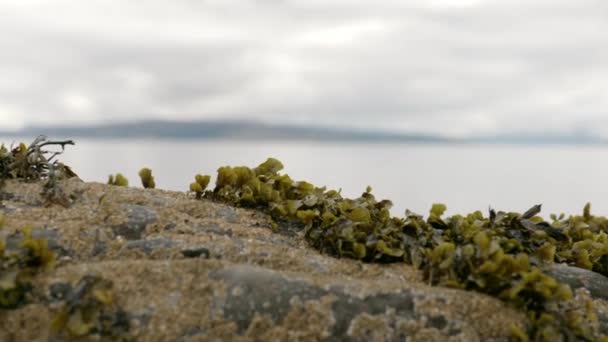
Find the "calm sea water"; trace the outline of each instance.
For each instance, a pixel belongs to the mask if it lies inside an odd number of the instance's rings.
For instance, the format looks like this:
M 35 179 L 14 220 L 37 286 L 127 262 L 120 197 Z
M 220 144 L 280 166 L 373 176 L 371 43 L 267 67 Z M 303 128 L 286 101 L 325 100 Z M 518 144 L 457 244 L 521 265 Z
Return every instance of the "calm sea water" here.
M 145 165 L 153 170 L 158 188 L 185 191 L 196 173 L 215 175 L 217 168 L 226 165 L 238 165 L 255 166 L 271 155 L 284 163 L 286 172 L 295 180 L 306 180 L 320 186 L 342 190 L 343 196 L 357 196 L 370 184 L 379 199 L 388 198 L 394 202 L 393 214 L 401 216 L 406 208 L 425 215 L 433 202 L 440 202 L 448 205 L 448 213 L 461 213 L 479 210 L 486 212 L 489 206 L 502 210 L 523 211 L 534 204 L 542 203 L 545 218 L 550 213 L 579 213 L 587 201 L 592 202 L 594 213 L 608 215 L 608 147 L 588 147 L 541 146 L 537 147 L 426 145 L 390 144 L 262 142 L 121 140 L 80 140 L 76 146 L 69 146 L 61 159 L 70 166 L 86 181 L 105 182 L 110 173 L 122 172 L 129 180 L 132 186 L 141 186 L 136 172 Z

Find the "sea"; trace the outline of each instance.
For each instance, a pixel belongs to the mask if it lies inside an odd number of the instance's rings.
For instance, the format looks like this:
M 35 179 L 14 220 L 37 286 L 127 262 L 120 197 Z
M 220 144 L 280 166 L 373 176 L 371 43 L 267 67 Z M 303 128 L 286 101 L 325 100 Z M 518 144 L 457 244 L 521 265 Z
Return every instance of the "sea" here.
M 121 173 L 129 179 L 130 186 L 141 187 L 138 172 L 142 167 L 151 167 L 158 188 L 185 192 L 196 174 L 210 174 L 214 183 L 217 169 L 222 166 L 256 166 L 270 157 L 278 158 L 286 166 L 282 172 L 289 174 L 293 180 L 305 180 L 319 186 L 340 190 L 345 197 L 358 197 L 369 185 L 378 199 L 390 199 L 394 204 L 393 215 L 402 216 L 406 209 L 425 216 L 433 203 L 445 203 L 448 208 L 447 214 L 462 214 L 478 210 L 487 213 L 490 207 L 497 210 L 522 212 L 536 204 L 543 204 L 542 216 L 547 217 L 552 213 L 579 214 L 586 202 L 591 202 L 593 214 L 608 216 L 608 146 L 507 145 L 430 144 L 326 142 L 198 140 L 110 139 L 75 139 L 76 145 L 67 147 L 59 159 L 71 167 L 85 181 L 105 183 L 110 174 Z M 6 143 L 20 140 L 11 138 L 0 140 Z

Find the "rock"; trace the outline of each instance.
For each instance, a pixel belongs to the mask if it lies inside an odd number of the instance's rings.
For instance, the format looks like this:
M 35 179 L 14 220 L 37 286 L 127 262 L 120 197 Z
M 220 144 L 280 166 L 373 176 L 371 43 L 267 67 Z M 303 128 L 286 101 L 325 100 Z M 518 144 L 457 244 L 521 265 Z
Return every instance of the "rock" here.
M 149 254 L 157 250 L 163 249 L 167 249 L 171 248 L 177 244 L 173 241 L 168 239 L 162 238 L 155 238 L 157 239 L 143 240 L 139 240 L 131 241 L 127 242 L 123 249 L 124 250 L 129 250 L 138 249 L 142 251 L 147 254 Z
M 608 300 L 608 278 L 598 273 L 585 269 L 564 264 L 556 264 L 549 270 L 549 274 L 559 281 L 570 285 L 572 289 L 585 288 L 587 289 L 592 297 Z
M 215 217 L 221 219 L 227 221 L 225 222 L 233 223 L 238 222 L 238 215 L 235 209 L 231 207 L 223 207 L 216 211 Z
M 67 248 L 62 245 L 60 233 L 53 229 L 45 228 L 33 228 L 31 231 L 33 239 L 43 239 L 47 241 L 47 244 L 50 249 L 57 253 L 58 257 L 68 256 L 72 256 L 73 253 Z M 4 232 L 0 232 L 0 237 L 3 237 L 5 240 L 7 250 L 14 250 L 20 247 L 21 242 L 23 239 L 23 233 L 20 231 L 13 234 L 7 234 Z
M 122 206 L 122 210 L 126 211 L 127 217 L 127 222 L 113 228 L 116 235 L 120 235 L 129 240 L 135 240 L 140 239 L 148 224 L 155 222 L 157 219 L 157 215 L 154 209 L 145 206 L 127 204 Z
M 275 272 L 256 267 L 244 266 L 235 266 L 210 273 L 210 278 L 221 280 L 226 284 L 226 296 L 215 298 L 214 305 L 222 314 L 224 319 L 236 322 L 238 332 L 243 333 L 248 330 L 259 316 L 267 316 L 273 325 L 286 325 L 285 321 L 295 311 L 302 310 L 306 303 L 325 303 L 326 317 L 331 317 L 324 329 L 324 336 L 339 341 L 366 341 L 377 337 L 378 329 L 382 330 L 383 338 L 400 339 L 417 334 L 416 330 L 426 330 L 444 338 L 453 338 L 459 340 L 470 340 L 479 337 L 472 333 L 474 322 L 468 322 L 466 317 L 458 318 L 453 316 L 447 311 L 428 310 L 422 303 L 429 300 L 447 303 L 454 300 L 449 295 L 445 296 L 438 293 L 434 295 L 408 288 L 389 292 L 379 291 L 364 295 L 358 295 L 347 290 L 342 286 L 332 286 L 328 289 Z
M 0 191 L 0 202 L 5 201 L 6 201 L 14 199 L 15 196 L 13 194 L 2 191 Z
M 196 225 L 196 229 L 201 232 L 206 233 L 210 233 L 218 235 L 225 235 L 229 237 L 232 237 L 232 230 L 230 229 L 224 229 L 220 226 L 217 224 L 211 224 L 209 225 L 202 226 L 200 225 Z
M 11 247 L 18 243 L 18 231 L 25 226 L 35 227 L 34 236 L 48 239 L 50 248 L 70 255 L 57 264 L 57 268 L 35 275 L 30 304 L 3 313 L 0 322 L 0 340 L 53 341 L 48 328 L 57 308 L 81 278 L 93 274 L 113 281 L 113 305 L 124 311 L 119 323 L 129 322 L 130 332 L 135 340 L 174 340 L 178 341 L 223 340 L 251 341 L 258 340 L 401 341 L 465 341 L 508 340 L 513 325 L 523 327 L 528 323 L 526 315 L 496 299 L 478 293 L 428 286 L 416 269 L 405 264 L 364 264 L 355 260 L 333 258 L 308 247 L 297 227 L 280 227 L 279 232 L 273 232 L 264 214 L 195 198 L 182 193 L 158 190 L 117 187 L 96 183 L 71 182 L 61 183 L 70 192 L 78 191 L 78 199 L 68 208 L 58 206 L 44 207 L 40 198 L 41 184 L 8 181 L 1 196 L 6 223 L 2 233 Z M 604 301 L 605 278 L 591 272 L 558 265 L 555 269 L 556 277 L 574 287 L 586 287 L 595 298 L 601 327 L 608 327 L 608 306 Z

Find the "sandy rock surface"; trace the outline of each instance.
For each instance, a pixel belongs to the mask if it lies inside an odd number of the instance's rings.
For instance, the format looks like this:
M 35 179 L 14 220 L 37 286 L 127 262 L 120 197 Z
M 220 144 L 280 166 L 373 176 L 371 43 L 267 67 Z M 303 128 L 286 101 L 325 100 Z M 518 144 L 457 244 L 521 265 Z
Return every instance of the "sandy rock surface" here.
M 56 268 L 35 276 L 35 295 L 31 303 L 15 310 L 0 311 L 0 341 L 37 341 L 58 340 L 48 330 L 54 314 L 52 292 L 91 274 L 112 280 L 116 303 L 128 313 L 130 337 L 138 341 L 196 341 L 219 340 L 246 341 L 403 341 L 475 341 L 508 340 L 511 325 L 525 327 L 526 321 L 524 314 L 491 297 L 475 293 L 427 286 L 414 268 L 403 264 L 377 265 L 323 255 L 308 247 L 295 229 L 280 228 L 280 232 L 273 232 L 264 213 L 196 199 L 184 193 L 112 186 L 73 179 L 61 183 L 66 193 L 73 195 L 74 201 L 68 208 L 56 205 L 46 206 L 40 196 L 42 184 L 9 182 L 0 190 L 0 211 L 5 215 L 5 227 L 1 232 L 9 246 L 17 244 L 23 227 L 32 227 L 34 236 L 48 238 L 49 246 L 59 255 Z M 606 309 L 605 301 L 597 299 L 600 309 Z

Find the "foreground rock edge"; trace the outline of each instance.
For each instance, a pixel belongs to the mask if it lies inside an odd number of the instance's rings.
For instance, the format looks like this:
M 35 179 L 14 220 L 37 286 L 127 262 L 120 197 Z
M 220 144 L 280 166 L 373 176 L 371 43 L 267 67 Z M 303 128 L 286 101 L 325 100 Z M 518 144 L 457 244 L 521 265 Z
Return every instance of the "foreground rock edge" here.
M 65 182 L 66 191 L 77 194 L 77 200 L 68 208 L 56 206 L 44 207 L 39 197 L 41 185 L 10 182 L 2 189 L 2 211 L 7 219 L 4 233 L 10 236 L 27 224 L 41 235 L 48 235 L 60 256 L 57 270 L 36 277 L 37 288 L 47 288 L 53 283 L 73 282 L 85 274 L 96 273 L 114 281 L 117 295 L 122 305 L 132 316 L 134 337 L 144 339 L 163 336 L 172 339 L 194 340 L 217 337 L 249 340 L 263 336 L 308 339 L 363 340 L 372 337 L 390 339 L 405 335 L 424 340 L 444 340 L 448 338 L 472 340 L 507 339 L 511 325 L 523 326 L 526 321 L 522 314 L 495 299 L 480 294 L 427 286 L 422 283 L 417 272 L 407 265 L 372 265 L 320 255 L 296 238 L 272 233 L 264 216 L 254 211 L 239 209 L 206 201 L 194 201 L 183 193 L 116 187 L 93 183 L 84 183 L 74 179 Z M 51 313 L 47 303 L 34 303 L 17 310 L 2 313 L 2 338 L 46 340 Z M 203 250 L 196 259 L 186 258 L 183 250 Z M 272 294 L 284 294 L 285 298 L 277 299 L 264 293 L 273 288 Z M 605 306 L 601 299 L 597 299 L 601 311 Z

